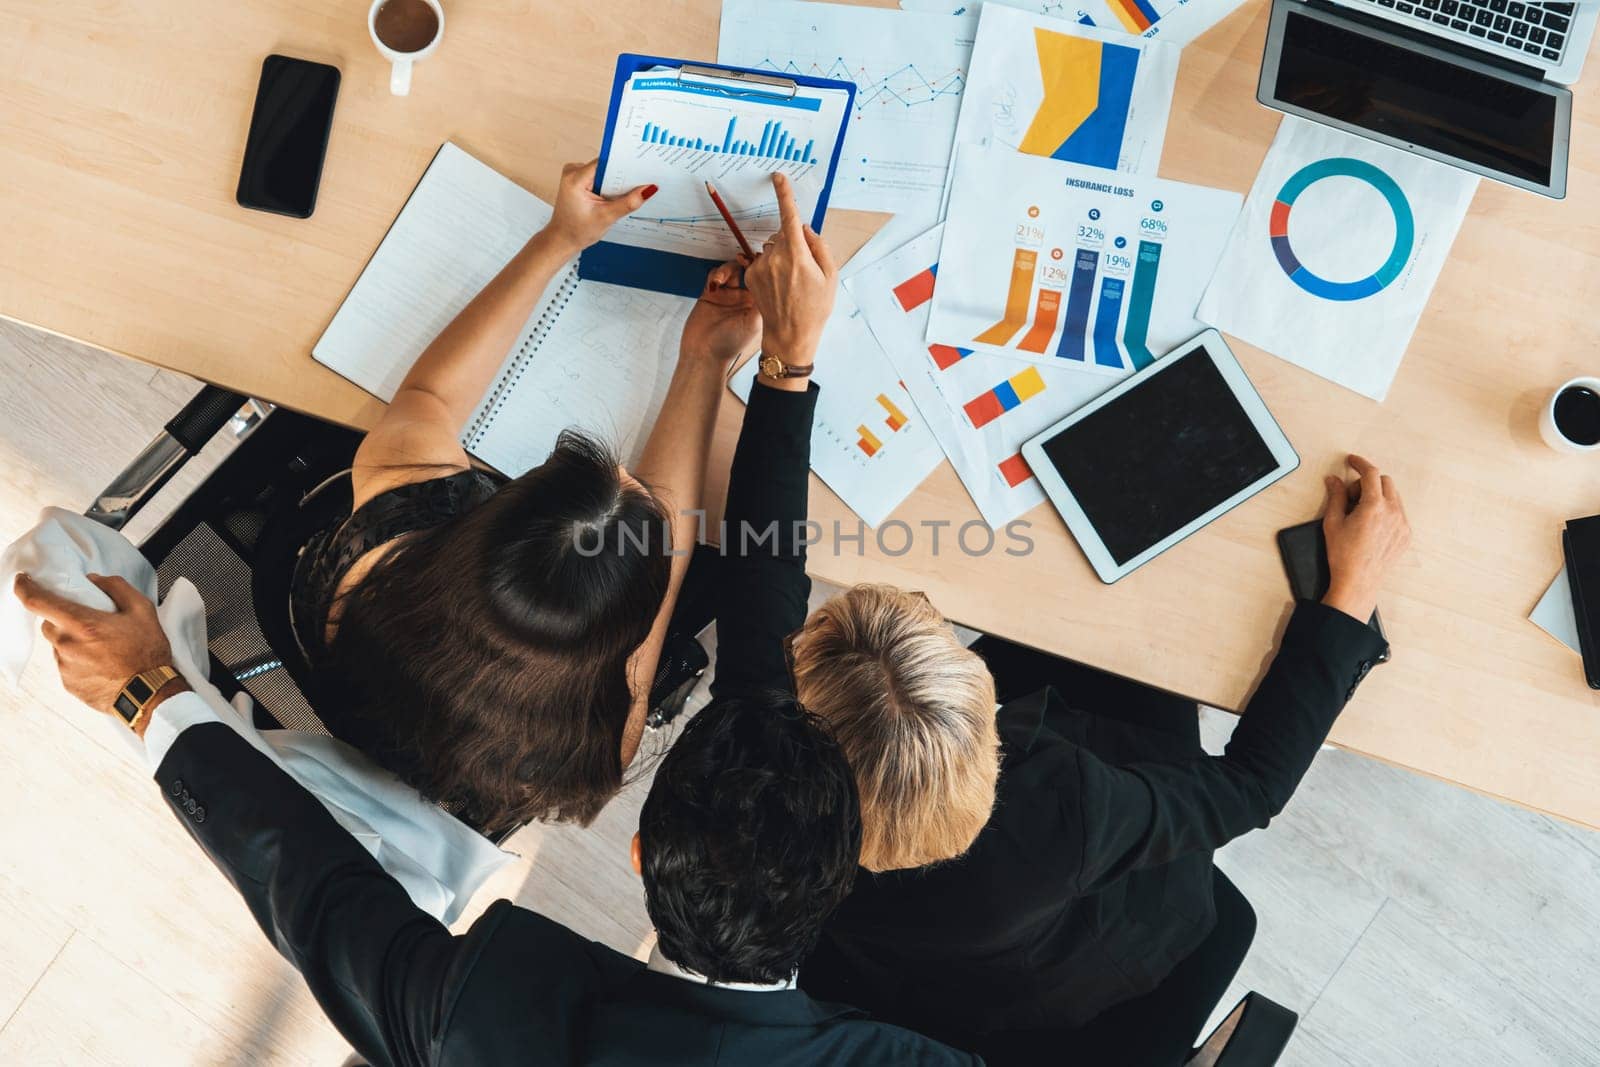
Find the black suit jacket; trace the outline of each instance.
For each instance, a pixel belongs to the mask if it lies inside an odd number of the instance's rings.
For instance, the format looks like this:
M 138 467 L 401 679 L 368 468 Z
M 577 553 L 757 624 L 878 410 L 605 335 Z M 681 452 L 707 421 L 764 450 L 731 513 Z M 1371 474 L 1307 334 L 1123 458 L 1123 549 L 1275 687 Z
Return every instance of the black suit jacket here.
M 1003 762 L 995 813 L 971 850 L 956 861 L 917 870 L 860 875 L 853 894 L 829 922 L 821 946 L 800 972 L 802 986 L 816 995 L 860 1005 L 876 1015 L 958 1043 L 986 1031 L 1075 1027 L 1118 1001 L 1149 991 L 1206 936 L 1215 922 L 1211 875 L 1212 851 L 1281 812 L 1345 703 L 1386 646 L 1367 626 L 1316 602 L 1296 606 L 1276 656 L 1221 758 L 1209 756 L 1175 736 L 1114 721 L 1047 688 L 1004 705 L 999 712 Z M 723 690 L 790 687 L 781 639 L 803 624 L 808 591 L 803 544 L 793 538 L 778 548 L 731 557 L 718 613 L 718 680 Z M 807 484 L 799 411 L 769 402 L 748 412 L 728 489 L 728 526 L 791 528 L 805 517 Z
M 970 1065 L 978 1062 L 909 1031 L 870 1020 L 853 1008 L 818 1002 L 801 991 L 739 991 L 706 986 L 648 971 L 643 964 L 504 900 L 496 902 L 460 937 L 414 905 L 405 892 L 312 796 L 224 724 L 210 723 L 186 729 L 167 752 L 156 778 L 181 821 L 242 895 L 261 927 L 298 969 L 333 1024 L 371 1064 L 436 1064 L 487 1067 L 498 1064 L 806 1065 L 911 1063 Z

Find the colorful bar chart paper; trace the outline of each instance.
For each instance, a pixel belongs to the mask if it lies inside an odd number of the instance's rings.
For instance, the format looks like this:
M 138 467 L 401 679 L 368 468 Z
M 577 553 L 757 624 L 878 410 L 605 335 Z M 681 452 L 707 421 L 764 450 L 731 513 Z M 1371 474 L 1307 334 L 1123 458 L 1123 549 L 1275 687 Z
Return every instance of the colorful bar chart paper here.
M 929 353 L 938 370 L 946 370 L 955 365 L 961 360 L 973 354 L 974 349 L 938 344 L 930 344 L 928 348 Z
M 1026 482 L 1032 478 L 1032 472 L 1021 453 L 1015 454 L 998 464 L 999 473 L 1008 487 L 1014 488 Z
M 866 425 L 858 426 L 858 432 L 860 436 L 857 447 L 869 457 L 876 455 L 882 447 L 882 441 Z
M 1146 0 L 1107 0 L 1108 5 L 1126 30 L 1133 35 L 1141 34 L 1161 19 L 1161 14 Z
M 1017 346 L 1019 349 L 1043 354 L 1054 334 L 1058 320 L 1061 296 L 1061 290 L 1041 288 L 1039 292 L 1036 313 L 1033 325 Z
M 1057 357 L 1083 362 L 1086 358 L 1085 345 L 1093 294 L 1093 287 L 1100 255 L 1092 249 L 1079 249 L 1076 254 L 1072 279 L 1069 290 L 1065 329 L 1056 352 Z
M 1026 322 L 1031 301 L 1033 279 L 1037 261 L 1037 253 L 1034 249 L 1016 248 L 1014 255 L 1006 302 L 1004 318 L 973 339 L 979 343 L 1005 346 Z
M 877 395 L 877 401 L 887 414 L 885 421 L 891 432 L 898 432 L 909 420 L 902 410 L 884 394 Z
M 923 305 L 933 297 L 938 265 L 934 264 L 911 278 L 894 287 L 892 291 L 897 302 L 904 311 L 909 312 Z
M 1045 391 L 1045 384 L 1037 367 L 1028 367 L 1000 384 L 967 402 L 963 409 L 975 428 L 980 428 L 1001 415 L 1016 408 L 1026 401 Z
M 1157 358 L 1148 345 L 1148 335 L 1162 246 L 1158 242 L 1140 241 L 1132 288 L 1128 303 L 1128 314 L 1124 334 L 1124 342 L 1135 370 L 1149 366 Z
M 1107 367 L 1123 367 L 1124 362 L 1117 344 L 1118 325 L 1124 293 L 1124 280 L 1107 277 L 1102 282 L 1096 315 L 1093 340 L 1096 365 Z

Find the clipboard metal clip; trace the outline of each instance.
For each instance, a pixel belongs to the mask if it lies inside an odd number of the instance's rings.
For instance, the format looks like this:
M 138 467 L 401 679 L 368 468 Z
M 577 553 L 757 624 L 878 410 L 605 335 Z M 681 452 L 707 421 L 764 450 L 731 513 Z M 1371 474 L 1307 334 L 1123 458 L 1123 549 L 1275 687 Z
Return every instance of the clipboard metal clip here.
M 797 95 L 799 86 L 793 79 L 784 76 L 687 64 L 678 69 L 678 81 L 714 89 L 733 95 L 752 95 L 793 97 Z

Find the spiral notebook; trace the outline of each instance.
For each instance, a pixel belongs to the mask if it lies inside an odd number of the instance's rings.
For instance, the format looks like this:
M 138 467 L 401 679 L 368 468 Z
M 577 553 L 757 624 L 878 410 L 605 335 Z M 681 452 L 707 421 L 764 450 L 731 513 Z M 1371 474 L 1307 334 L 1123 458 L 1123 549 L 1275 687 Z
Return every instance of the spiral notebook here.
M 575 266 L 569 266 L 544 293 L 460 439 L 465 449 L 486 463 L 514 477 L 544 461 L 561 429 L 579 426 L 615 446 L 626 461 L 633 461 L 659 409 L 675 363 L 678 338 L 692 300 L 577 278 Z M 385 401 L 392 398 L 405 374 L 427 345 L 550 218 L 551 206 L 448 141 L 442 146 L 314 348 L 312 357 Z

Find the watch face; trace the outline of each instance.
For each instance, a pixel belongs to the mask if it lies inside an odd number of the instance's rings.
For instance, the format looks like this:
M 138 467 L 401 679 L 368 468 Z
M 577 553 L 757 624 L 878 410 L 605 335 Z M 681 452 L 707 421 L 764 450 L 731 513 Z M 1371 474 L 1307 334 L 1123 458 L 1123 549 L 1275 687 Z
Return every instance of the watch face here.
M 760 372 L 771 378 L 778 378 L 783 375 L 785 368 L 783 363 L 777 357 L 763 354 L 760 358 L 758 366 Z

